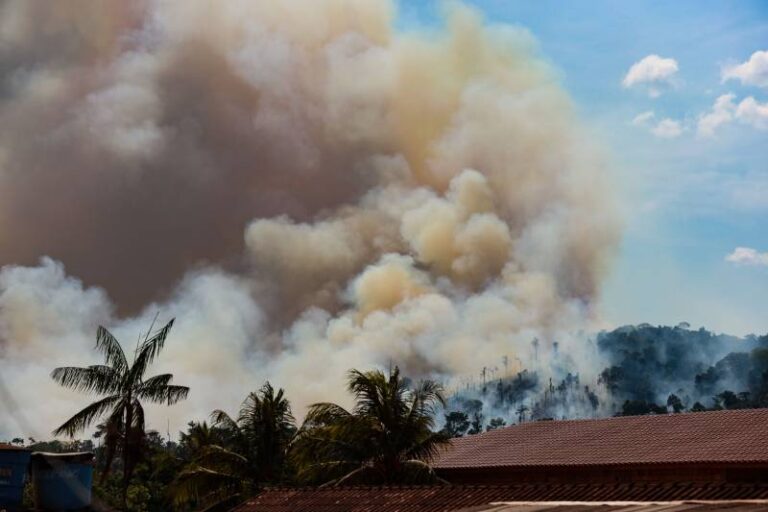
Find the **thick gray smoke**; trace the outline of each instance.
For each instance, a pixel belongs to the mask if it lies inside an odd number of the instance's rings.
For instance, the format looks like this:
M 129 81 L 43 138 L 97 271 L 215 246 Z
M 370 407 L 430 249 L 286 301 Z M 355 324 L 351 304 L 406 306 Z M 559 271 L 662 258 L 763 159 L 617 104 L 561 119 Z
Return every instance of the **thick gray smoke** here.
M 486 27 L 476 13 L 458 4 L 448 10 L 445 29 L 434 34 L 404 33 L 393 30 L 394 6 L 389 0 L 80 1 L 0 0 L 0 265 L 0 375 L 31 424 L 3 426 L 10 431 L 43 436 L 87 399 L 56 388 L 46 376 L 54 366 L 90 363 L 96 325 L 105 324 L 130 348 L 158 311 L 161 321 L 175 315 L 178 321 L 156 371 L 168 370 L 193 390 L 186 404 L 152 411 L 155 428 L 176 427 L 217 407 L 231 408 L 266 378 L 287 389 L 298 410 L 319 399 L 346 401 L 342 383 L 347 369 L 398 363 L 411 375 L 443 378 L 476 372 L 504 357 L 547 374 L 548 362 L 531 354 L 530 339 L 558 340 L 560 349 L 583 375 L 600 371 L 580 333 L 598 321 L 592 306 L 619 235 L 611 191 L 599 150 L 575 117 L 569 100 L 523 30 L 502 26 Z

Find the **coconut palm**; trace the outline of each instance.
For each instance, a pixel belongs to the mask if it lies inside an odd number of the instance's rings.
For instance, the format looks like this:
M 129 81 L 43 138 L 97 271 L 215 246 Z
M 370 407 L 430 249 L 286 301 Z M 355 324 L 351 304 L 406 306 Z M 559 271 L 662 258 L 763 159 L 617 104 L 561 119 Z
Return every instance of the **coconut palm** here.
M 154 333 L 149 331 L 142 342 L 138 345 L 130 362 L 117 339 L 103 326 L 98 327 L 96 339 L 96 348 L 105 357 L 105 364 L 85 367 L 61 367 L 54 370 L 51 375 L 56 382 L 65 387 L 89 394 L 105 395 L 77 413 L 55 430 L 54 434 L 72 437 L 103 417 L 104 423 L 100 427 L 104 433 L 106 453 L 106 466 L 102 475 L 103 480 L 107 475 L 116 452 L 121 449 L 123 462 L 123 484 L 124 496 L 133 470 L 140 457 L 144 434 L 144 412 L 141 401 L 171 405 L 188 397 L 189 387 L 172 385 L 173 374 L 163 374 L 145 379 L 145 373 L 150 365 L 163 349 L 167 337 L 174 323 L 173 319 L 161 329 Z
M 193 459 L 200 455 L 207 446 L 221 444 L 221 430 L 211 426 L 206 422 L 197 422 L 191 421 L 187 424 L 188 428 L 186 433 L 180 432 L 180 445 L 185 453 L 185 457 L 189 460 Z
M 202 446 L 194 461 L 181 472 L 171 488 L 171 492 L 177 504 L 197 503 L 209 506 L 238 498 L 255 490 L 260 483 L 281 481 L 285 476 L 285 454 L 290 441 L 296 429 L 289 402 L 285 397 L 282 388 L 276 391 L 268 381 L 259 391 L 250 393 L 244 401 L 236 419 L 219 409 L 211 414 L 212 427 L 219 432 L 220 443 Z
M 298 479 L 308 483 L 322 483 L 329 485 L 360 483 L 372 484 L 425 483 L 439 480 L 428 464 L 449 441 L 449 437 L 443 432 L 433 432 L 436 407 L 445 404 L 441 386 L 430 380 L 424 380 L 411 387 L 409 380 L 400 377 L 400 370 L 396 367 L 386 375 L 380 371 L 361 372 L 353 369 L 349 374 L 348 388 L 355 398 L 355 405 L 351 411 L 332 403 L 319 403 L 311 406 L 302 427 L 297 434 L 290 453 L 298 469 Z

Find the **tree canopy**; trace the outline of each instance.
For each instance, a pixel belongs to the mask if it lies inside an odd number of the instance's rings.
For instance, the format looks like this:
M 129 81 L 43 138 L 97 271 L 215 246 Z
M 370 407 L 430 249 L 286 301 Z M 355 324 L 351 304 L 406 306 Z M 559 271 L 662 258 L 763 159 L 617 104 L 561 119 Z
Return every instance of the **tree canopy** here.
M 428 464 L 449 441 L 449 436 L 442 432 L 433 432 L 436 407 L 444 404 L 443 388 L 432 380 L 424 380 L 414 384 L 401 376 L 399 368 L 395 367 L 389 374 L 376 370 L 365 372 L 351 370 L 348 376 L 348 390 L 354 396 L 355 406 L 350 410 L 333 403 L 318 403 L 311 406 L 292 446 L 291 455 L 296 464 L 299 481 L 329 485 L 369 483 L 385 484 L 435 482 L 437 478 Z

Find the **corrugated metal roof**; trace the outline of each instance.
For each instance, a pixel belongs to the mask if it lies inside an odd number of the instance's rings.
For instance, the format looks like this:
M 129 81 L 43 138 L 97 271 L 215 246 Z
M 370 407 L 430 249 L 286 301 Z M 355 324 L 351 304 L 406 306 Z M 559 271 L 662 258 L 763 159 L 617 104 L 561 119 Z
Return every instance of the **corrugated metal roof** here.
M 607 502 L 623 501 L 644 502 L 674 502 L 695 500 L 724 501 L 739 499 L 763 500 L 768 511 L 768 484 L 648 484 L 522 484 L 503 486 L 434 486 L 412 487 L 364 487 L 282 488 L 268 489 L 238 508 L 237 512 L 449 512 L 476 507 L 482 507 L 476 510 L 487 510 L 490 504 L 508 502 L 529 503 L 523 506 L 534 507 L 530 502 L 540 502 L 535 506 L 550 506 L 552 502 L 590 502 L 588 510 L 593 510 L 595 505 L 610 506 Z
M 441 454 L 433 463 L 435 468 L 533 467 L 699 463 L 768 463 L 768 409 L 754 409 L 646 416 L 620 417 L 590 420 L 543 421 L 526 423 L 454 440 L 451 448 Z

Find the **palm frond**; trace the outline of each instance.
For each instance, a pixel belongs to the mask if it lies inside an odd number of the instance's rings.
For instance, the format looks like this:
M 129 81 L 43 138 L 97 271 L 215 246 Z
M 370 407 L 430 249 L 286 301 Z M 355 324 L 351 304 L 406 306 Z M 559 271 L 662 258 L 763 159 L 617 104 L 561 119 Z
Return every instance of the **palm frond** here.
M 154 334 L 151 338 L 147 339 L 140 345 L 129 374 L 129 382 L 139 382 L 142 378 L 146 370 L 163 349 L 166 339 L 174 323 L 175 319 L 171 319 L 166 325 Z
M 436 407 L 443 402 L 442 388 L 437 382 L 426 380 L 415 384 L 400 375 L 399 367 L 395 367 L 387 374 L 378 370 L 367 371 L 351 370 L 348 375 L 348 389 L 355 397 L 355 404 L 351 412 L 333 403 L 322 403 L 311 405 L 303 423 L 290 447 L 290 456 L 298 468 L 298 477 L 304 481 L 330 482 L 336 485 L 355 483 L 402 483 L 430 481 L 435 478 L 428 464 L 449 441 L 444 434 L 432 432 Z
M 240 430 L 237 422 L 233 419 L 225 412 L 217 409 L 212 412 L 210 417 L 212 425 L 229 431 L 236 432 Z
M 187 398 L 190 391 L 190 387 L 175 385 L 169 385 L 161 389 L 155 393 L 142 394 L 142 398 L 149 400 L 156 403 L 164 403 L 167 405 L 173 405 Z
M 420 460 L 408 460 L 403 462 L 402 467 L 403 478 L 401 483 L 407 483 L 412 485 L 423 484 L 432 484 L 437 483 L 445 485 L 450 484 L 447 481 L 437 476 L 433 468 L 426 463 Z
M 261 399 L 258 393 L 254 392 L 251 392 L 242 403 L 239 411 L 237 420 L 238 424 L 245 425 L 257 421 L 261 411 L 262 406 Z
M 358 370 L 350 370 L 348 378 L 348 390 L 355 396 L 356 402 L 354 412 L 358 414 L 379 415 L 383 409 L 383 404 L 385 400 L 384 392 L 387 387 L 387 382 L 386 378 L 382 372 L 378 370 L 366 372 L 362 372 Z
M 118 340 L 103 326 L 99 326 L 97 330 L 96 348 L 105 356 L 106 364 L 110 366 L 120 375 L 128 369 L 128 362 L 124 352 Z
M 305 425 L 321 425 L 336 422 L 343 418 L 348 418 L 353 416 L 353 414 L 337 404 L 331 403 L 315 403 L 310 406 L 305 416 Z
M 160 387 L 168 385 L 172 382 L 173 378 L 173 374 L 159 374 L 143 381 L 139 388 L 151 388 Z
M 335 485 L 339 479 L 361 467 L 360 461 L 335 460 L 326 460 L 322 461 L 310 462 L 300 466 L 296 477 L 298 481 L 303 484 L 318 484 L 322 487 Z
M 441 451 L 446 449 L 450 446 L 451 440 L 449 436 L 443 432 L 430 432 L 427 436 L 415 443 L 405 451 L 405 456 L 410 459 L 419 460 L 427 463 L 434 460 Z
M 64 387 L 87 393 L 96 393 L 101 394 L 112 393 L 119 389 L 121 382 L 121 376 L 114 368 L 104 365 L 93 365 L 85 368 L 79 367 L 62 367 L 54 369 L 51 375 L 52 379 Z
M 124 400 L 121 395 L 112 395 L 91 404 L 83 409 L 53 431 L 53 435 L 66 435 L 72 438 L 78 432 L 83 430 L 109 410 L 113 410 L 113 417 L 125 404 L 120 403 Z
M 332 453 L 337 454 L 341 453 L 356 454 L 355 460 L 362 460 L 366 458 L 364 443 L 357 441 L 363 441 L 356 438 L 355 434 L 359 436 L 363 432 L 337 427 L 325 427 L 323 428 L 313 428 L 305 430 L 299 430 L 291 446 L 291 450 L 298 454 L 302 452 L 310 455 L 310 458 L 322 457 L 326 453 Z
M 427 419 L 426 425 L 430 430 L 434 425 L 434 417 L 437 405 L 445 406 L 445 400 L 442 386 L 434 381 L 430 380 L 422 380 L 412 391 L 409 398 L 410 406 L 406 419 L 406 423 Z
M 146 380 L 137 387 L 135 393 L 138 398 L 148 400 L 155 403 L 164 403 L 168 405 L 172 405 L 187 398 L 189 391 L 189 387 L 183 386 L 169 385 L 173 378 L 172 374 L 161 374 Z
M 374 475 L 375 471 L 373 467 L 369 465 L 365 465 L 357 468 L 337 479 L 328 482 L 320 487 L 333 486 L 340 486 L 346 484 L 363 484 L 375 479 Z
M 169 322 L 154 335 L 143 343 L 142 344 L 139 350 L 139 358 L 144 352 L 148 359 L 148 363 L 151 363 L 154 359 L 162 350 L 168 335 L 175 321 L 176 320 L 172 318 Z
M 205 499 L 210 500 L 212 495 L 223 500 L 242 491 L 242 480 L 240 476 L 203 467 L 193 466 L 181 471 L 169 488 L 169 493 L 176 505 L 184 505 Z
M 225 466 L 231 468 L 245 468 L 249 463 L 248 458 L 228 449 L 218 445 L 209 445 L 202 448 L 200 453 L 194 462 L 199 466 L 211 468 Z
M 432 380 L 427 379 L 419 382 L 413 391 L 413 395 L 419 398 L 420 403 L 424 404 L 433 405 L 439 404 L 445 407 L 445 401 L 444 390 L 442 385 Z

